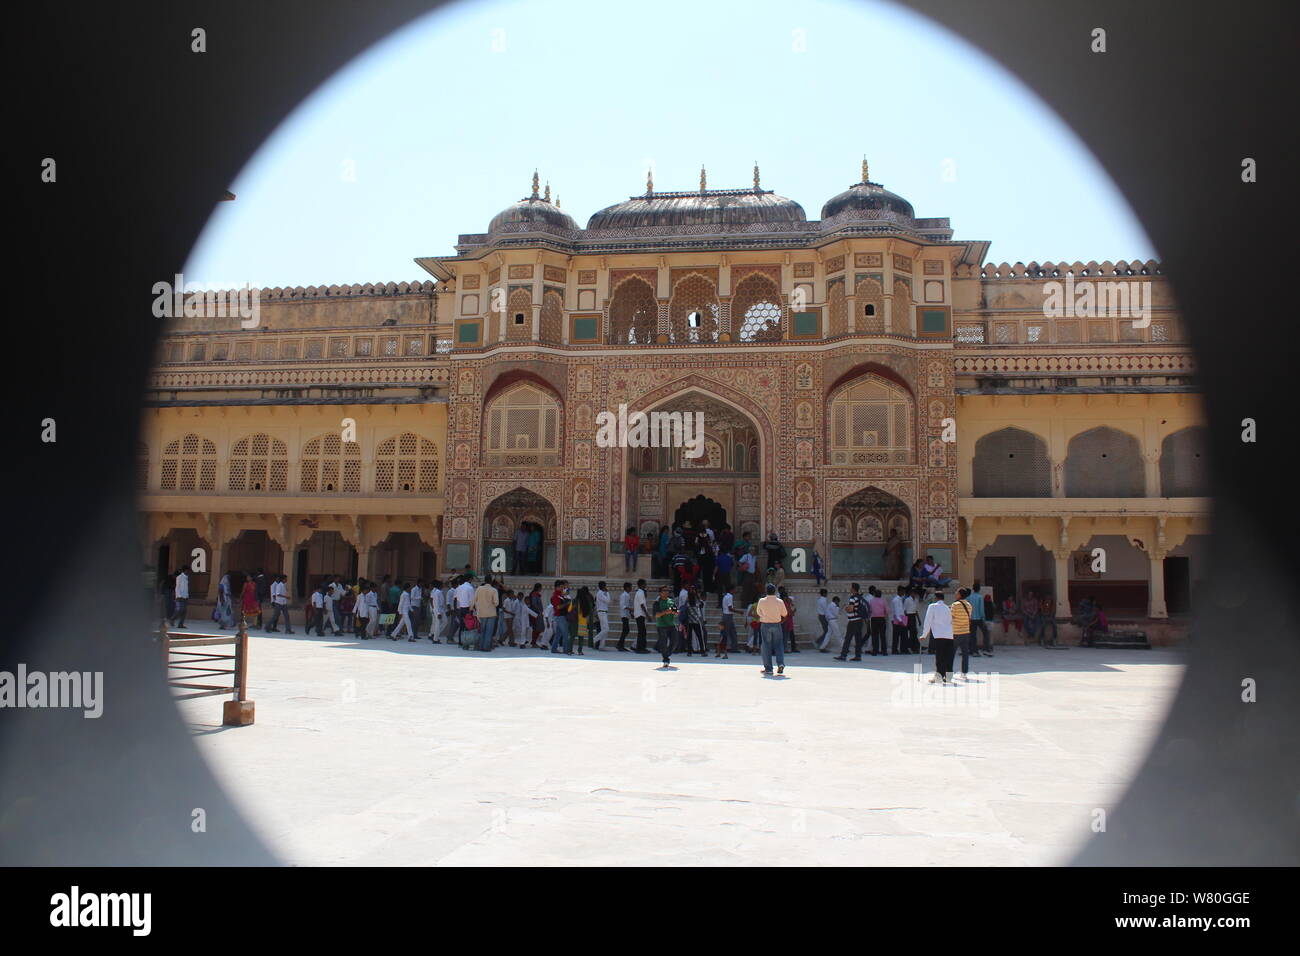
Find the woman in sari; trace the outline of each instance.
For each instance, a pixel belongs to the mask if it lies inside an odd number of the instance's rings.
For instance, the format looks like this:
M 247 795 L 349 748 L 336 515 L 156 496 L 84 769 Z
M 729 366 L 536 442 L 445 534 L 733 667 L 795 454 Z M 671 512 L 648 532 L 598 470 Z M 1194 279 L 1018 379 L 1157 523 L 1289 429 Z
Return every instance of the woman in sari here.
M 245 581 L 240 601 L 241 610 L 246 628 L 250 626 L 256 622 L 261 613 L 261 609 L 252 575 L 248 575 Z
M 233 614 L 230 575 L 228 571 L 222 575 L 219 583 L 218 600 L 216 609 L 219 628 L 224 629 L 236 626 Z

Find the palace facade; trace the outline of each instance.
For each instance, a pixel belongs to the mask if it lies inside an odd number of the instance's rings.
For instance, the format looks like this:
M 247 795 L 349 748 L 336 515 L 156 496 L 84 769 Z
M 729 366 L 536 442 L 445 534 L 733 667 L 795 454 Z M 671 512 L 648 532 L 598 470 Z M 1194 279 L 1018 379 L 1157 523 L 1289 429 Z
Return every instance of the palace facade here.
M 460 235 L 453 254 L 415 259 L 433 278 L 421 282 L 260 290 L 260 325 L 247 331 L 232 317 L 172 319 L 162 340 L 138 449 L 145 564 L 173 568 L 203 549 L 209 568 L 284 570 L 298 596 L 326 573 L 433 577 L 442 568 L 481 567 L 527 520 L 544 527 L 545 575 L 621 577 L 623 530 L 705 519 L 822 553 L 833 579 L 879 579 L 891 530 L 905 542 L 906 560 L 932 553 L 964 583 L 978 577 L 1004 592 L 1054 593 L 1062 617 L 1068 600 L 1096 592 L 1112 610 L 1157 619 L 1185 610 L 1198 575 L 1209 513 L 1201 418 L 1192 355 L 1158 262 L 988 264 L 987 241 L 956 239 L 947 218 L 919 218 L 908 201 L 869 180 L 864 162 L 861 180 L 826 201 L 814 221 L 797 202 L 760 187 L 717 189 L 647 191 L 594 213 L 583 229 L 539 186 L 491 219 L 486 232 Z M 596 416 L 619 411 L 703 413 L 705 449 L 602 447 Z M 202 596 L 209 581 L 198 573 L 191 592 Z M 1141 317 L 1123 305 L 1149 304 Z

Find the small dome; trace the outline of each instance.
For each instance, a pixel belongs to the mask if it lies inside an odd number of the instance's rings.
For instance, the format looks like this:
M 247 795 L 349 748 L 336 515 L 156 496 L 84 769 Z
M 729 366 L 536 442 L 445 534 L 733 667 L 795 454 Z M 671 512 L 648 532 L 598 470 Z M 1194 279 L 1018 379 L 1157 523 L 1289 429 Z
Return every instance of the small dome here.
M 903 198 L 874 182 L 862 181 L 830 199 L 822 208 L 821 217 L 823 221 L 838 217 L 842 220 L 863 219 L 880 219 L 880 212 L 893 212 L 910 220 L 914 218 L 913 206 Z
M 769 191 L 735 189 L 648 193 L 605 208 L 592 215 L 586 227 L 590 230 L 636 227 L 714 225 L 721 227 L 749 226 L 758 223 L 794 224 L 806 222 L 806 213 L 797 202 Z
M 519 224 L 530 224 L 540 230 L 545 230 L 549 227 L 565 231 L 578 229 L 574 220 L 553 203 L 538 197 L 530 197 L 521 200 L 503 210 L 491 219 L 487 233 L 535 231 Z

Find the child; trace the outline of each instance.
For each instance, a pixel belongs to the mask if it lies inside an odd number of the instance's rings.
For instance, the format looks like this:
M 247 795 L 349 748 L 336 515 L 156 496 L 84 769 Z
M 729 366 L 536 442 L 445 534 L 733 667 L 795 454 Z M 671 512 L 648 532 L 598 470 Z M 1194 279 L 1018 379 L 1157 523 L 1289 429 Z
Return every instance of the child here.
M 751 654 L 757 653 L 760 643 L 760 620 L 758 615 L 757 600 L 750 604 L 747 612 L 750 625 L 750 637 L 748 645 L 748 649 Z

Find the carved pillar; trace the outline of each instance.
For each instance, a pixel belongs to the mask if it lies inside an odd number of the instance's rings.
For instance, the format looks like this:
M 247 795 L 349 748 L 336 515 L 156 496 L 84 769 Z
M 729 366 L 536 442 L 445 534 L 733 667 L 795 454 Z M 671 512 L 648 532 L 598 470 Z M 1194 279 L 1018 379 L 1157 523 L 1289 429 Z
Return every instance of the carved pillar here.
M 1169 617 L 1166 604 L 1163 561 L 1166 555 L 1165 551 L 1153 547 L 1148 553 L 1149 565 L 1149 590 L 1148 617 L 1155 619 L 1163 619 Z
M 1068 619 L 1071 614 L 1068 594 L 1069 582 L 1069 563 L 1072 552 L 1067 548 L 1057 548 L 1052 551 L 1055 561 L 1055 578 L 1054 582 L 1056 606 L 1055 616 L 1059 619 Z

